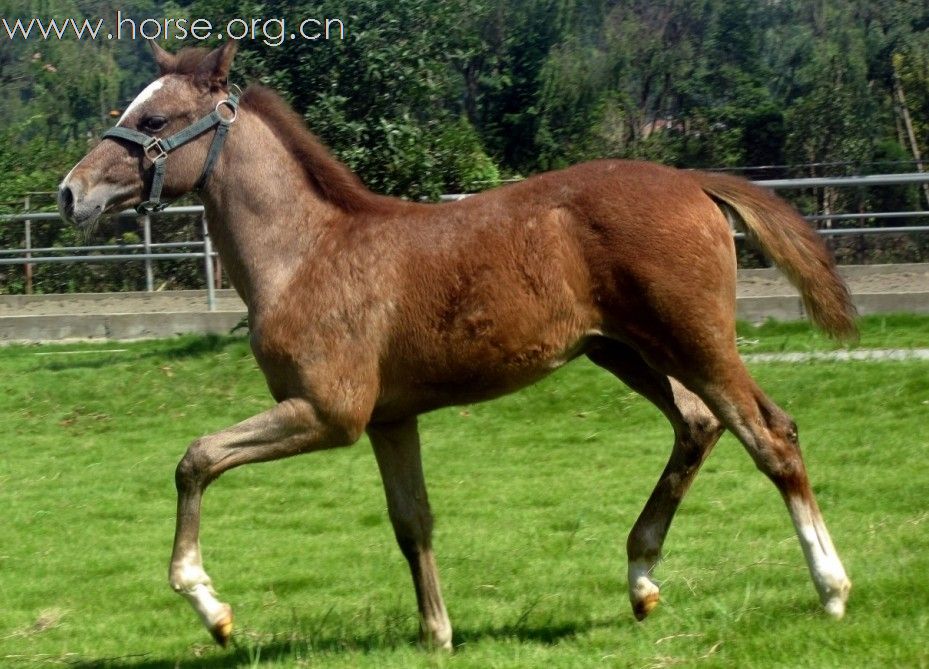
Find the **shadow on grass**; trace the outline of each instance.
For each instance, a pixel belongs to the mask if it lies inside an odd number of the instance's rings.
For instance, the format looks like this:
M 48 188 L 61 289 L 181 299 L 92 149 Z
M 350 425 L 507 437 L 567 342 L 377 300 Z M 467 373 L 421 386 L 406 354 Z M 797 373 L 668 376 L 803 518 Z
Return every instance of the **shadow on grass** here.
M 193 358 L 220 352 L 231 346 L 247 341 L 247 335 L 239 334 L 229 334 L 223 335 L 210 334 L 201 336 L 180 338 L 176 340 L 170 340 L 164 341 L 165 347 L 160 351 L 148 352 L 147 357 L 161 355 L 173 359 Z
M 229 334 L 225 335 L 209 334 L 200 336 L 185 335 L 174 339 L 157 340 L 144 344 L 133 344 L 141 349 L 137 351 L 130 349 L 124 353 L 99 353 L 88 349 L 86 356 L 94 356 L 90 359 L 84 358 L 84 352 L 79 350 L 72 352 L 68 351 L 64 359 L 47 358 L 33 368 L 37 370 L 50 371 L 59 371 L 79 369 L 100 369 L 124 363 L 154 358 L 173 360 L 193 359 L 216 354 L 247 341 L 246 336 Z M 119 342 L 109 342 L 107 348 L 118 346 Z
M 246 640 L 233 640 L 233 646 L 227 650 L 208 651 L 204 656 L 179 659 L 156 658 L 150 655 L 135 655 L 68 662 L 66 666 L 76 669 L 170 669 L 192 667 L 207 669 L 259 665 L 266 663 L 278 663 L 296 658 L 311 659 L 311 655 L 355 652 L 368 653 L 418 647 L 413 636 L 375 634 L 356 636 L 347 635 L 324 635 L 314 638 L 297 638 L 273 640 L 263 644 L 254 644 Z M 474 628 L 455 630 L 455 653 L 466 653 L 469 645 L 485 640 L 514 640 L 523 643 L 551 646 L 599 627 L 614 627 L 616 620 L 608 622 L 588 622 L 580 624 L 548 624 Z M 430 651 L 421 650 L 425 658 Z

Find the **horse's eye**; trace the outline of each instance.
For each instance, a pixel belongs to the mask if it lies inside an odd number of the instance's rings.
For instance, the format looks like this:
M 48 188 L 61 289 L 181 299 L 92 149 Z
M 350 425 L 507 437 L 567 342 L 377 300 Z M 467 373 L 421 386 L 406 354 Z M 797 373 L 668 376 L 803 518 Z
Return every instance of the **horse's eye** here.
M 139 125 L 141 129 L 150 132 L 158 132 L 164 129 L 167 124 L 167 119 L 162 116 L 151 116 L 142 119 Z

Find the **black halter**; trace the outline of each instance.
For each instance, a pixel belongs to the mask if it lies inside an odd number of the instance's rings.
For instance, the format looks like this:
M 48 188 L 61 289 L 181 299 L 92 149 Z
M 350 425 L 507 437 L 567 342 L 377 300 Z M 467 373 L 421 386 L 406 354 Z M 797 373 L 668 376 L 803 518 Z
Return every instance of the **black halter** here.
M 142 146 L 144 154 L 154 165 L 154 173 L 148 199 L 137 205 L 136 210 L 142 214 L 161 211 L 168 206 L 171 202 L 162 202 L 160 198 L 165 176 L 167 154 L 216 126 L 216 131 L 200 176 L 194 187 L 195 191 L 203 187 L 215 164 L 230 126 L 236 120 L 240 92 L 238 87 L 232 86 L 236 93 L 229 92 L 228 98 L 217 103 L 213 112 L 167 138 L 162 139 L 128 128 L 116 126 L 105 131 L 101 137 L 125 140 Z M 219 111 L 221 107 L 227 107 L 231 112 L 231 117 L 225 117 Z

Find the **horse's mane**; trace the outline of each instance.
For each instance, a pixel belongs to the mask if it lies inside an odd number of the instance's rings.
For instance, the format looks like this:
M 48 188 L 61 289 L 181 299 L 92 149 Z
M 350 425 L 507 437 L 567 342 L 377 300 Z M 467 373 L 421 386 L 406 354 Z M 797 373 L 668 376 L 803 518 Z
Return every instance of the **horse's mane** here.
M 347 212 L 359 213 L 383 208 L 388 199 L 371 192 L 351 170 L 335 158 L 329 151 L 307 128 L 302 118 L 277 94 L 264 86 L 252 84 L 244 92 L 241 99 L 242 106 L 260 115 L 304 169 L 306 177 L 323 198 Z
M 384 208 L 390 199 L 371 192 L 351 170 L 335 158 L 323 144 L 307 128 L 302 118 L 278 94 L 263 86 L 254 84 L 247 87 L 240 100 L 241 106 L 261 116 L 301 166 L 309 183 L 325 200 L 349 213 L 360 213 Z M 176 53 L 170 74 L 193 75 L 209 50 L 189 46 Z

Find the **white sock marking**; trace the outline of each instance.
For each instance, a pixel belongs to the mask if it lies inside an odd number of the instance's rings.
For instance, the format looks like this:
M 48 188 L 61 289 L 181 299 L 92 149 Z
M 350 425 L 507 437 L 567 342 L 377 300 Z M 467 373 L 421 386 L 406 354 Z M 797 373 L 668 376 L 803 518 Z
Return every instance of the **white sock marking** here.
M 827 529 L 818 514 L 813 511 L 807 502 L 797 497 L 790 500 L 790 511 L 815 585 L 828 612 L 835 617 L 841 617 L 844 610 L 850 584 L 840 559 L 833 545 Z
M 643 601 L 649 596 L 653 594 L 658 593 L 659 589 L 650 576 L 651 569 L 651 565 L 641 560 L 636 560 L 629 563 L 628 568 L 628 578 L 630 594 L 630 598 L 633 603 Z

